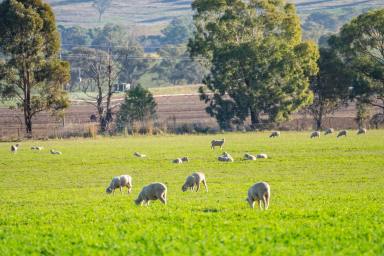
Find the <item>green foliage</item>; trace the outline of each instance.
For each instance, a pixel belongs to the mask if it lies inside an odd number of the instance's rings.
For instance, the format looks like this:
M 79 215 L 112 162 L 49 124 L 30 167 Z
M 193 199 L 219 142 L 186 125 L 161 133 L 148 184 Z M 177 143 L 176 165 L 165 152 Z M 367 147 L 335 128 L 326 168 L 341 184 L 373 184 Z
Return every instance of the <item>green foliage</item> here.
M 102 15 L 109 9 L 112 3 L 112 0 L 93 0 L 93 7 L 98 11 L 99 15 L 99 22 L 101 22 Z
M 91 39 L 92 41 L 91 35 L 87 29 L 78 26 L 70 27 L 65 27 L 61 25 L 58 26 L 58 30 L 60 33 L 61 37 L 62 49 L 65 50 L 70 50 L 73 48 L 83 46 L 87 46 L 91 44 Z
M 0 143 L 1 162 L 0 167 L 0 255 L 170 255 L 382 255 L 384 251 L 384 231 L 381 225 L 384 221 L 383 202 L 384 131 L 370 130 L 365 136 L 352 135 L 339 141 L 333 136 L 314 141 L 310 140 L 307 133 L 284 132 L 278 140 L 268 139 L 269 133 L 224 134 L 226 142 L 225 148 L 235 159 L 235 163 L 219 163 L 216 158 L 221 152 L 210 150 L 209 142 L 217 136 L 140 136 L 124 138 L 109 138 L 70 140 L 28 141 L 23 142 L 17 154 L 9 153 L 9 143 Z M 168 188 L 168 204 L 164 206 L 158 202 L 151 203 L 149 207 L 138 207 L 133 203 L 143 186 L 155 181 L 166 183 Z M 268 211 L 251 210 L 245 200 L 248 188 L 257 181 L 267 181 L 271 187 L 271 203 Z M 197 170 L 205 172 L 210 192 L 182 192 L 181 187 L 186 177 Z M 113 176 L 129 173 L 133 179 L 133 192 L 128 196 L 126 188 L 122 196 L 118 190 L 114 196 L 104 193 Z M 271 159 L 252 161 L 241 161 L 244 152 L 256 153 L 265 152 Z M 172 164 L 170 160 L 183 155 L 190 157 L 191 161 L 181 165 Z M 135 151 L 146 153 L 147 159 L 138 159 L 131 154 Z M 52 147 L 64 153 L 60 156 L 51 155 L 47 152 Z M 44 151 L 34 152 L 29 149 L 32 145 L 44 146 Z
M 4 97 L 13 97 L 17 99 L 19 108 L 23 108 L 26 130 L 28 134 L 32 134 L 32 119 L 35 114 L 42 111 L 52 110 L 57 111 L 64 109 L 68 106 L 68 100 L 66 95 L 63 91 L 63 87 L 69 80 L 69 64 L 58 59 L 58 55 L 60 46 L 60 40 L 59 35 L 56 29 L 55 18 L 51 8 L 40 0 L 5 0 L 0 5 L 0 50 L 6 58 L 0 65 L 0 83 L 1 95 Z
M 124 101 L 120 107 L 117 117 L 116 125 L 118 130 L 120 131 L 127 127 L 132 128 L 132 125 L 136 122 L 140 122 L 142 125 L 149 121 L 153 121 L 156 117 L 156 103 L 151 92 L 140 85 L 138 85 L 133 88 L 127 91 Z
M 253 126 L 259 125 L 262 121 L 260 116 L 264 112 L 268 117 L 269 121 L 279 121 L 287 118 L 294 112 L 311 102 L 312 95 L 309 89 L 309 77 L 317 74 L 317 65 L 318 53 L 316 45 L 310 42 L 301 42 L 301 36 L 300 21 L 292 4 L 287 4 L 283 1 L 253 1 L 247 2 L 239 1 L 198 0 L 193 2 L 192 7 L 195 12 L 194 21 L 196 29 L 194 37 L 189 44 L 189 49 L 192 56 L 206 58 L 210 68 L 210 74 L 203 79 L 211 95 L 203 91 L 201 97 L 208 104 L 207 112 L 218 119 L 224 120 L 217 115 L 227 109 L 231 109 L 232 113 L 226 115 L 225 122 L 219 121 L 222 128 L 229 128 L 232 122 L 243 122 L 250 114 Z
M 384 52 L 383 48 L 384 36 L 384 9 L 371 11 L 361 15 L 354 19 L 349 23 L 344 25 L 340 31 L 339 35 L 331 37 L 329 41 L 330 45 L 335 48 L 343 62 L 345 67 L 353 78 L 353 84 L 352 97 L 356 98 L 360 101 L 382 108 L 384 111 Z

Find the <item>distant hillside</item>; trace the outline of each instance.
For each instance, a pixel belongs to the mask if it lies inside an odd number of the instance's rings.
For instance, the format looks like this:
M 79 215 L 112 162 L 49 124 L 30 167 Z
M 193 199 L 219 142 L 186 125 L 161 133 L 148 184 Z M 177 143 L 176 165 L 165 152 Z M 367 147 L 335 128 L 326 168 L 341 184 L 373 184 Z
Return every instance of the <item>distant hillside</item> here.
M 92 6 L 92 0 L 45 0 L 53 6 L 59 24 L 67 26 L 79 25 L 85 27 L 91 27 L 98 26 L 109 22 L 121 24 L 127 27 L 134 28 L 139 28 L 140 33 L 151 34 L 158 32 L 163 27 L 172 19 L 176 17 L 193 14 L 190 7 L 192 0 L 113 0 L 111 8 L 103 15 L 102 24 L 98 23 L 98 16 L 96 11 Z M 384 0 L 290 0 L 297 4 L 297 8 L 303 19 L 314 12 L 328 12 L 337 15 L 354 15 L 363 12 L 372 8 L 384 8 Z

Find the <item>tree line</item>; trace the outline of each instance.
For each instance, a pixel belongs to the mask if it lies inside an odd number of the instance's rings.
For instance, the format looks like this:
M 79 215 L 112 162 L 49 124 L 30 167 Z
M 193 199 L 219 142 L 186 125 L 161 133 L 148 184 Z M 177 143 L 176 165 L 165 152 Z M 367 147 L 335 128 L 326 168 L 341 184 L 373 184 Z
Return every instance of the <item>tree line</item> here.
M 321 47 L 309 40 L 303 40 L 302 27 L 294 5 L 284 1 L 254 0 L 249 1 L 197 0 L 192 2 L 193 20 L 178 19 L 162 30 L 162 35 L 136 38 L 132 36 L 121 26 L 109 24 L 101 28 L 92 29 L 56 27 L 54 15 L 49 5 L 39 0 L 5 0 L 0 5 L 0 92 L 2 100 L 10 98 L 17 100 L 17 107 L 23 111 L 27 134 L 32 134 L 32 118 L 41 111 L 50 111 L 54 114 L 60 114 L 69 104 L 67 91 L 81 91 L 87 96 L 84 100 L 95 106 L 102 133 L 108 131 L 113 120 L 113 111 L 117 106 L 112 105 L 113 85 L 120 82 L 136 85 L 132 91 L 128 91 L 123 105 L 116 116 L 120 128 L 131 124 L 135 121 L 143 122 L 156 118 L 156 105 L 151 94 L 139 84 L 139 80 L 150 73 L 155 80 L 167 80 L 174 84 L 183 81 L 190 83 L 204 82 L 205 86 L 200 88 L 200 97 L 207 105 L 206 112 L 215 117 L 221 129 L 229 129 L 235 125 L 243 124 L 249 117 L 254 128 L 264 127 L 266 123 L 286 121 L 293 113 L 304 109 L 312 115 L 318 129 L 322 128 L 325 117 L 352 100 L 357 103 L 358 118 L 364 118 L 367 106 L 374 106 L 384 110 L 384 9 L 364 13 L 342 26 L 339 32 L 322 39 Z M 62 50 L 60 51 L 60 33 Z

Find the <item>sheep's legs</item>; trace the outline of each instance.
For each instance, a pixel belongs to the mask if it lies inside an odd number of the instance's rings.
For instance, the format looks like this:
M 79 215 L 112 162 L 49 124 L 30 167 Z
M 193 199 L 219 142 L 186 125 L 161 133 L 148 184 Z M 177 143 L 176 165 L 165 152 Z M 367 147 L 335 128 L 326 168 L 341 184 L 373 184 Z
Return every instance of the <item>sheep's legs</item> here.
M 166 204 L 166 198 L 165 194 L 164 194 L 160 196 L 159 199 L 163 204 Z
M 119 189 L 121 194 L 122 194 L 122 187 L 120 185 Z
M 204 185 L 206 189 L 206 192 L 208 192 L 208 188 L 205 180 L 202 180 L 202 182 Z
M 269 206 L 269 196 L 267 193 L 264 197 L 264 206 L 265 210 L 267 210 Z
M 261 202 L 262 201 L 258 199 L 258 204 L 260 209 L 262 210 Z
M 200 184 L 198 183 L 196 183 L 196 192 L 198 192 L 200 187 Z

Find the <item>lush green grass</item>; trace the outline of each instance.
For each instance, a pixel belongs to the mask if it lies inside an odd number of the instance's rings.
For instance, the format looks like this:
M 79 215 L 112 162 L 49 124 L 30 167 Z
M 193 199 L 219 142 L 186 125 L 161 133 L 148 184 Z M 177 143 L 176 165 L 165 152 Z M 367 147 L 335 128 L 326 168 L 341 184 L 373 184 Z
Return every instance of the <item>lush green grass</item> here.
M 346 138 L 336 139 L 334 135 L 311 140 L 308 133 L 283 132 L 281 138 L 269 139 L 266 133 L 225 134 L 214 136 L 182 136 L 103 138 L 92 140 L 71 140 L 36 142 L 23 142 L 18 154 L 11 154 L 7 143 L 0 143 L 0 255 L 26 255 L 30 254 L 75 255 L 238 255 L 256 254 L 271 255 L 384 255 L 384 174 L 384 131 L 370 131 L 365 135 L 359 136 L 352 134 Z M 163 205 L 157 201 L 146 207 L 137 207 L 133 202 L 143 185 L 154 181 L 165 182 L 168 186 L 168 205 Z M 252 210 L 244 200 L 248 189 L 253 183 L 264 180 L 271 185 L 271 205 L 268 211 Z M 130 174 L 133 178 L 133 193 L 113 196 L 104 193 L 113 175 Z M 194 171 L 205 171 L 210 192 L 181 192 L 181 186 L 186 176 Z M 235 163 L 220 163 L 215 160 L 220 150 L 210 150 L 209 143 L 212 138 L 226 138 L 225 150 L 235 157 Z M 267 153 L 271 159 L 248 162 L 240 160 L 244 152 Z M 171 159 L 181 156 L 190 156 L 191 162 L 180 165 L 171 164 Z M 45 150 L 41 152 L 31 152 L 28 147 L 35 144 L 44 146 Z M 135 150 L 149 155 L 145 160 L 131 156 Z M 47 154 L 51 147 L 64 153 L 60 156 Z

